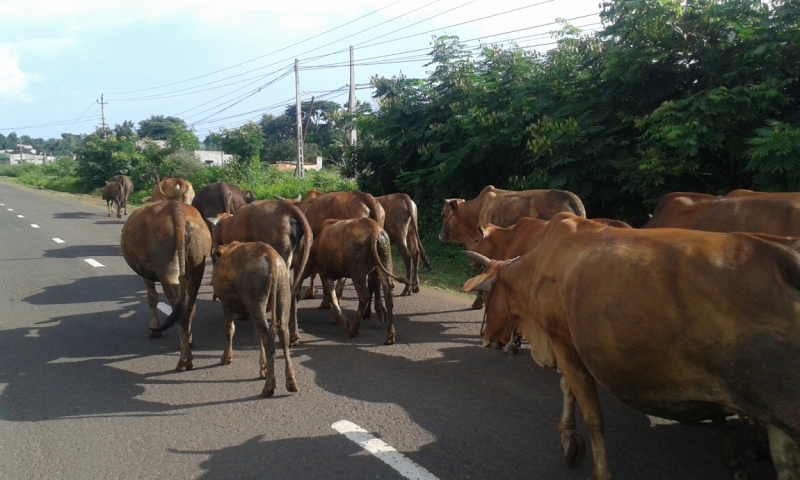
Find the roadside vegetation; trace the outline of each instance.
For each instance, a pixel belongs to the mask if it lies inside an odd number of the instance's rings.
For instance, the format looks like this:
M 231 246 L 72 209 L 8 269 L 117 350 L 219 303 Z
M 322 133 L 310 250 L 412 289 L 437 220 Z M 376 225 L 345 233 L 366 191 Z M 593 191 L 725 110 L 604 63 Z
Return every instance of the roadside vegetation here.
M 132 203 L 150 194 L 154 172 L 163 177 L 183 176 L 198 189 L 220 179 L 254 191 L 257 198 L 294 197 L 311 189 L 325 191 L 360 189 L 379 196 L 403 190 L 418 202 L 421 237 L 437 273 L 422 280 L 428 285 L 456 287 L 473 274 L 457 248 L 438 241 L 439 213 L 443 198 L 473 198 L 488 184 L 507 189 L 557 188 L 573 191 L 583 199 L 589 216 L 615 218 L 639 227 L 660 197 L 671 191 L 687 191 L 722 194 L 737 188 L 771 191 L 800 191 L 800 4 L 794 0 L 605 0 L 601 5 L 602 27 L 589 33 L 563 22 L 553 34 L 551 51 L 539 52 L 523 47 L 486 45 L 476 50 L 461 43 L 457 37 L 443 36 L 433 40 L 428 78 L 373 77 L 375 112 L 368 102 L 359 102 L 354 115 L 335 102 L 302 103 L 306 157 L 323 156 L 326 169 L 299 180 L 268 165 L 293 158 L 296 146 L 295 107 L 288 104 L 283 115 L 264 115 L 261 120 L 210 134 L 201 143 L 181 118 L 154 116 L 136 124 L 128 120 L 109 131 L 80 136 L 65 133 L 58 141 L 0 135 L 0 149 L 13 149 L 20 141 L 63 157 L 49 166 L 0 166 L 0 175 L 16 177 L 21 183 L 70 192 L 92 192 L 115 174 L 129 174 L 137 188 Z M 190 152 L 202 148 L 234 154 L 235 162 L 223 168 L 202 166 Z M 348 147 L 346 133 L 353 124 L 358 128 L 358 147 Z

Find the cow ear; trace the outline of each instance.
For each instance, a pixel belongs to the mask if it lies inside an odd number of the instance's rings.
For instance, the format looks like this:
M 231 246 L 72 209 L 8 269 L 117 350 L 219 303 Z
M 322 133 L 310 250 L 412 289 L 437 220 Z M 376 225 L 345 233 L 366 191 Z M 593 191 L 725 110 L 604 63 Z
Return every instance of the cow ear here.
M 487 230 L 482 226 L 478 226 L 478 231 L 481 237 L 484 239 L 488 238 L 489 235 Z
M 459 202 L 458 199 L 448 199 L 447 202 L 452 210 L 455 211 L 458 209 Z
M 218 225 L 220 219 L 216 217 L 206 217 L 206 219 L 211 225 L 216 226 Z
M 462 287 L 462 291 L 466 292 L 481 291 L 491 291 L 495 280 L 495 272 L 485 272 L 468 280 Z

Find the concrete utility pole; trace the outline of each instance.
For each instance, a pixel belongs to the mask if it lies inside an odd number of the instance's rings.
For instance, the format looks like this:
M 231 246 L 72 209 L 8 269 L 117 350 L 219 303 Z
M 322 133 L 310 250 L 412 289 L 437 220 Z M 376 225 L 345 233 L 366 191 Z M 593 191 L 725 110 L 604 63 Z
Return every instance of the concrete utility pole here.
M 304 178 L 304 164 L 303 141 L 303 135 L 300 92 L 299 71 L 299 62 L 296 58 L 294 67 L 296 80 L 296 118 L 297 140 L 297 161 L 295 174 L 297 178 Z
M 356 100 L 355 97 L 355 81 L 354 58 L 354 47 L 350 45 L 350 87 L 348 111 L 351 123 L 349 129 L 348 145 L 352 147 L 356 147 L 357 137 L 356 130 L 353 121 Z
M 18 145 L 20 157 L 19 158 L 19 164 L 22 164 L 23 162 L 23 155 L 21 139 L 19 137 L 18 139 Z
M 102 123 L 103 137 L 107 142 L 107 129 L 105 120 L 104 109 L 104 105 L 108 103 L 109 102 L 104 102 L 103 98 L 103 94 L 101 94 L 101 98 L 99 102 L 98 102 L 101 106 L 101 115 Z

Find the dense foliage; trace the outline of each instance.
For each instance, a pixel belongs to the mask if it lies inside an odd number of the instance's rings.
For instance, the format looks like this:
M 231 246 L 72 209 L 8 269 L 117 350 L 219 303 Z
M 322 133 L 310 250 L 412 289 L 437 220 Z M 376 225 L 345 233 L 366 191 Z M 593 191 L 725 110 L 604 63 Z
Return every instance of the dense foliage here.
M 383 194 L 398 190 L 411 192 L 419 201 L 437 203 L 449 196 L 472 198 L 488 183 L 503 188 L 559 188 L 573 191 L 583 198 L 590 216 L 619 217 L 638 225 L 660 196 L 672 190 L 723 193 L 738 187 L 770 191 L 800 190 L 800 83 L 800 7 L 796 0 L 778 0 L 768 3 L 755 0 L 610 0 L 602 3 L 603 30 L 586 36 L 565 24 L 558 34 L 558 47 L 544 54 L 517 49 L 485 47 L 477 56 L 451 36 L 437 39 L 431 53 L 433 70 L 427 79 L 372 78 L 380 111 L 358 120 L 360 142 L 346 169 L 367 189 Z

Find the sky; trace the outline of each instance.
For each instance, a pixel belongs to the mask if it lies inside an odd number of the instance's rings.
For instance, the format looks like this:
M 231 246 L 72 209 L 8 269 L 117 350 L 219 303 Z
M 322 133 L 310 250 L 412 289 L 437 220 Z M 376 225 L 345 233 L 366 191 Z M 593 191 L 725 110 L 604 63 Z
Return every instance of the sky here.
M 433 36 L 455 35 L 470 46 L 513 43 L 541 51 L 552 47 L 556 19 L 571 19 L 569 23 L 590 32 L 599 28 L 599 0 L 351 0 L 342 2 L 247 0 L 0 0 L 0 133 L 48 139 L 60 137 L 62 133 L 89 134 L 100 126 L 103 113 L 109 127 L 128 121 L 139 122 L 157 114 L 184 119 L 201 140 L 211 132 L 234 128 L 265 114 L 278 115 L 295 102 L 294 59 L 299 59 L 299 80 L 302 100 L 321 99 L 344 103 L 348 100 L 349 47 L 354 45 L 356 97 L 362 101 L 371 101 L 370 77 L 403 75 L 412 78 L 425 78 L 432 67 L 426 66 Z

